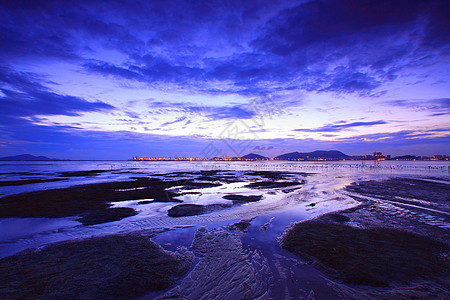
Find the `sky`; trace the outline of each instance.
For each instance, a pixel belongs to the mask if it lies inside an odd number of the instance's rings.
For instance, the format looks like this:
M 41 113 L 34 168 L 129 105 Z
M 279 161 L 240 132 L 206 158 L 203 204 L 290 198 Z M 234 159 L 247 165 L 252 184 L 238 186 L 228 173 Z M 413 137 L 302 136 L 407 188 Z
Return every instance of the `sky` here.
M 450 5 L 449 1 L 382 0 L 264 1 L 96 1 L 5 1 L 0 2 L 0 156 L 28 153 L 62 159 L 128 159 L 134 156 L 155 157 L 189 157 L 238 156 L 252 152 L 271 157 L 293 151 L 338 150 L 350 155 L 378 152 L 394 155 L 450 155 Z

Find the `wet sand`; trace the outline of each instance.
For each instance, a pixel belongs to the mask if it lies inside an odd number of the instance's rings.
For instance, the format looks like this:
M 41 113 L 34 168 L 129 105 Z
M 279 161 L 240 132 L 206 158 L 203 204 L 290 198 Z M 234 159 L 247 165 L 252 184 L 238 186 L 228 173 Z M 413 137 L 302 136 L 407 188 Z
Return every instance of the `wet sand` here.
M 238 236 L 232 234 L 222 229 L 218 229 L 210 231 L 204 227 L 200 227 L 195 235 L 191 248 L 200 259 L 192 271 L 174 288 L 156 298 L 160 299 L 261 299 L 267 299 L 270 272 L 266 260 L 256 252 L 246 254 L 243 250 L 241 242 Z

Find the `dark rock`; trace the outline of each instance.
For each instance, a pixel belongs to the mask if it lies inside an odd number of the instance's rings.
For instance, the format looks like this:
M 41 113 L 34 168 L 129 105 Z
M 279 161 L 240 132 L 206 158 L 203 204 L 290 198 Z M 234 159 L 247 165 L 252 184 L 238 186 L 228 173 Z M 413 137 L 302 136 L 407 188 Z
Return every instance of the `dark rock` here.
M 151 203 L 155 203 L 154 202 L 153 200 L 143 200 L 145 201 L 140 201 L 136 204 L 141 205 L 143 205 Z
M 238 231 L 243 231 L 245 232 L 247 228 L 251 225 L 251 223 L 254 218 L 250 218 L 252 219 L 244 219 L 240 220 L 240 221 L 228 226 L 228 230 L 229 229 L 233 231 L 240 230 Z
M 274 219 L 274 217 L 271 218 L 271 219 L 258 229 L 261 231 L 266 231 L 269 227 L 271 223 Z
M 243 174 L 245 175 L 252 176 L 256 176 L 265 178 L 277 180 L 284 179 L 289 175 L 283 172 L 269 171 L 250 171 L 252 172 L 247 172 Z
M 59 176 L 62 177 L 75 177 L 92 176 L 97 176 L 102 173 L 109 172 L 106 170 L 88 170 L 86 171 L 73 171 L 61 172 Z
M 201 170 L 200 173 L 204 176 L 210 176 L 215 175 L 221 172 L 225 172 L 221 170 Z
M 109 222 L 121 220 L 121 219 L 139 214 L 134 209 L 130 208 L 122 207 L 117 208 L 112 208 L 105 210 L 98 210 L 89 212 L 85 214 L 80 218 L 76 220 L 80 222 L 84 225 L 91 225 Z
M 231 207 L 231 205 L 219 204 L 203 205 L 193 204 L 180 204 L 175 206 L 168 210 L 168 215 L 174 217 L 190 216 L 203 214 L 230 207 Z
M 168 215 L 173 217 L 188 216 L 197 215 L 205 213 L 206 210 L 204 205 L 190 204 L 181 204 L 175 206 L 168 210 Z
M 223 184 L 216 182 L 200 182 L 192 180 L 184 180 L 186 181 L 182 181 L 181 184 L 185 190 L 194 189 L 210 188 L 213 187 L 221 186 Z
M 179 193 L 179 195 L 183 195 L 194 194 L 201 194 L 201 192 L 187 191 L 188 192 L 183 192 Z
M 284 193 L 291 193 L 299 189 L 301 189 L 301 187 L 296 187 L 292 188 L 284 189 L 281 191 Z
M 220 177 L 204 176 L 199 176 L 201 177 L 197 177 L 196 180 L 201 181 L 210 181 L 208 182 L 220 180 Z
M 284 181 L 280 182 L 272 181 L 263 181 L 253 182 L 245 186 L 245 187 L 250 188 L 260 189 L 269 188 L 282 188 L 292 186 L 300 185 L 305 184 L 303 180 L 299 181 L 290 182 Z
M 229 194 L 231 195 L 226 195 L 221 198 L 225 199 L 230 200 L 237 202 L 255 202 L 261 200 L 263 196 L 261 195 L 248 195 L 250 196 L 243 195 Z

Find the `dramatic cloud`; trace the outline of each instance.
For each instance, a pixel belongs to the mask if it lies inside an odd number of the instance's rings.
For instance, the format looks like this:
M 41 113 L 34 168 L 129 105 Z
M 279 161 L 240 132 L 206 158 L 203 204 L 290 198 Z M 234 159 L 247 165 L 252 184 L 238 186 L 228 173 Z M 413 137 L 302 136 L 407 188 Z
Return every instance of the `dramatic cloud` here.
M 182 89 L 249 94 L 264 91 L 273 92 L 280 88 L 300 88 L 308 90 L 354 93 L 367 93 L 379 87 L 382 82 L 395 79 L 401 69 L 412 64 L 418 64 L 448 52 L 448 1 L 344 1 L 330 0 L 301 2 L 287 1 L 270 6 L 250 1 L 224 5 L 221 1 L 198 4 L 179 0 L 164 4 L 156 1 L 126 1 L 120 2 L 100 1 L 60 2 L 47 1 L 37 4 L 6 4 L 3 9 L 1 58 L 7 59 L 29 56 L 51 57 L 77 60 L 87 71 L 150 83 L 161 82 L 175 83 Z M 127 59 L 120 65 L 97 59 L 89 59 L 98 47 L 120 51 Z M 214 87 L 218 82 L 228 82 L 227 87 Z
M 252 148 L 254 149 L 252 150 L 266 151 L 274 149 L 274 147 L 272 146 L 256 146 Z
M 412 100 L 398 100 L 386 101 L 386 104 L 395 106 L 404 107 L 414 111 L 418 111 L 429 112 L 431 116 L 439 116 L 446 115 L 450 114 L 450 98 L 443 98 L 439 99 L 434 99 Z
M 311 1 L 282 11 L 265 25 L 265 34 L 254 42 L 259 49 L 280 56 L 295 66 L 296 70 L 310 78 L 303 85 L 312 91 L 320 89 L 345 92 L 370 91 L 380 86 L 381 82 L 395 79 L 401 69 L 412 64 L 422 64 L 424 58 L 431 59 L 435 56 L 448 54 L 448 42 L 449 14 L 449 4 L 445 1 L 342 1 L 332 0 L 328 1 Z
M 383 124 L 387 124 L 387 122 L 386 121 L 378 120 L 380 121 L 364 122 L 355 122 L 343 124 L 337 124 L 324 126 L 319 128 L 307 129 L 294 129 L 294 131 L 313 132 L 336 132 L 351 128 L 358 127 L 362 127 L 360 126 L 366 127 L 370 126 Z
M 22 134 L 49 137 L 42 140 L 73 139 L 83 131 L 97 132 L 94 138 L 119 132 L 141 133 L 143 137 L 157 134 L 215 136 L 234 120 L 248 120 L 261 117 L 259 110 L 248 105 L 255 99 L 271 99 L 270 109 L 266 111 L 265 129 L 257 128 L 263 139 L 287 138 L 322 143 L 365 132 L 372 134 L 378 130 L 397 132 L 417 132 L 418 128 L 441 130 L 439 136 L 432 134 L 426 138 L 441 141 L 449 133 L 446 118 L 450 111 L 448 94 L 450 42 L 450 3 L 444 0 L 370 0 L 348 1 L 341 0 L 219 1 L 155 1 L 133 0 L 116 1 L 98 0 L 64 1 L 50 0 L 22 1 L 2 1 L 0 8 L 0 122 L 0 147 Z M 258 142 L 261 151 L 274 150 Z M 400 139 L 411 141 L 410 137 L 396 136 Z M 281 112 L 272 118 L 271 111 Z
M 211 120 L 240 119 L 250 119 L 256 116 L 258 112 L 255 111 L 251 106 L 245 105 L 222 106 L 200 105 L 189 102 L 171 102 L 147 101 L 148 107 L 151 113 L 164 114 L 171 112 L 175 112 L 184 114 L 197 115 L 203 116 Z M 185 120 L 186 116 L 178 119 L 177 122 Z M 169 122 L 165 125 L 173 124 L 174 122 Z
M 35 74 L 14 72 L 6 68 L 0 68 L 0 146 L 15 144 L 31 139 L 40 146 L 44 143 L 58 143 L 58 139 L 67 140 L 67 131 L 78 131 L 83 128 L 81 123 L 78 127 L 68 126 L 57 126 L 53 127 L 34 125 L 40 121 L 37 116 L 61 115 L 70 116 L 78 116 L 82 113 L 87 112 L 95 112 L 112 110 L 114 107 L 108 104 L 98 101 L 92 103 L 80 98 L 67 95 L 61 95 L 53 92 L 49 89 L 42 85 L 42 81 Z
M 173 124 L 181 122 L 187 119 L 185 118 L 187 117 L 180 117 L 173 121 L 169 121 L 162 124 L 161 127 L 163 127 Z
M 4 68 L 0 68 L 0 91 L 4 94 L 0 96 L 0 119 L 15 117 L 30 117 L 38 115 L 59 115 L 76 116 L 83 112 L 87 112 L 107 110 L 115 108 L 108 104 L 101 102 L 89 102 L 80 98 L 67 95 L 61 95 L 53 92 L 42 85 L 37 78 L 35 74 L 23 73 L 16 73 Z

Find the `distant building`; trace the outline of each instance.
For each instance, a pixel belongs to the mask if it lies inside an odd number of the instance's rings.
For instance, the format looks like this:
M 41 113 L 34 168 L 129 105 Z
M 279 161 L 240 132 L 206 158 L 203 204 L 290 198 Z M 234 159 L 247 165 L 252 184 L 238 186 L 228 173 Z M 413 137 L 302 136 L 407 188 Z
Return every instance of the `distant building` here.
M 373 155 L 373 159 L 376 160 L 383 160 L 387 159 L 382 155 L 382 152 L 374 152 Z

